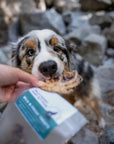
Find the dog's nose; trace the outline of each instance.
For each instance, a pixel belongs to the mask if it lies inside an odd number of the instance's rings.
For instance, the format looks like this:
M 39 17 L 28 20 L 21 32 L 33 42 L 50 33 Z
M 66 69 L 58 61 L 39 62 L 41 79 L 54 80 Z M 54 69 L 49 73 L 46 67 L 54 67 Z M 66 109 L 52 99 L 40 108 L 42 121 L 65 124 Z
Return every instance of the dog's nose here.
M 47 77 L 51 77 L 56 73 L 57 69 L 57 63 L 55 61 L 49 60 L 51 61 L 48 61 L 41 63 L 39 67 L 39 71 L 45 76 Z

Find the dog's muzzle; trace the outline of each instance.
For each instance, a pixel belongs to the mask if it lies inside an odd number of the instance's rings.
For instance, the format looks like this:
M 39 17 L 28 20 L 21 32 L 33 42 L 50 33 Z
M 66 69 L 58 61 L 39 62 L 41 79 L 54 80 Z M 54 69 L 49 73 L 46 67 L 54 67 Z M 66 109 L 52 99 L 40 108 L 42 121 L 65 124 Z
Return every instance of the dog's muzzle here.
M 51 60 L 44 62 L 40 64 L 39 69 L 39 70 L 41 73 L 42 74 L 46 77 L 54 77 L 55 73 L 56 75 L 57 69 L 57 63 L 55 61 Z

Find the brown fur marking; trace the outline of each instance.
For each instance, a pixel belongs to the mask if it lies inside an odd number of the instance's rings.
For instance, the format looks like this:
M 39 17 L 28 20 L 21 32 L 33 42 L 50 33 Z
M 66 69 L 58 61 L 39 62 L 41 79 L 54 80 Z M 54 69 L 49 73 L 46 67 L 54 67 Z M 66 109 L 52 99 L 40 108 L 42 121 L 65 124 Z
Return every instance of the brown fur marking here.
M 37 46 L 35 41 L 33 40 L 29 40 L 25 43 L 24 47 L 25 45 L 25 49 L 26 47 L 32 49 L 30 48 L 35 49 L 36 49 Z
M 56 45 L 59 41 L 57 38 L 53 37 L 50 41 L 50 43 L 52 46 Z

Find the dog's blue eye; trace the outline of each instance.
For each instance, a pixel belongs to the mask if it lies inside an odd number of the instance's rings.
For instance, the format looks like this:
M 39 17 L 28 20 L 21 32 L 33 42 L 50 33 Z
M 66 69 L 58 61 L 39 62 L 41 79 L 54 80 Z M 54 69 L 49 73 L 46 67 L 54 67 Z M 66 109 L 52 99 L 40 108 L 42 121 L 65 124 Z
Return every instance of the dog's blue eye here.
M 31 49 L 28 51 L 28 55 L 31 56 L 35 55 L 34 54 L 34 50 L 32 49 Z
M 60 48 L 56 46 L 54 46 L 54 51 L 59 52 L 60 50 Z

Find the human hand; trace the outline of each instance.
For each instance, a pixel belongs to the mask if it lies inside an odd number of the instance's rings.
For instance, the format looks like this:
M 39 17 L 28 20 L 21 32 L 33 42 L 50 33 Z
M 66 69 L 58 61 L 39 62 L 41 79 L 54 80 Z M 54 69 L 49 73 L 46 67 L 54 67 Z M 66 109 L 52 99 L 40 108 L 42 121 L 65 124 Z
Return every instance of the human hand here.
M 38 80 L 37 78 L 32 75 L 29 74 L 17 68 L 12 67 L 4 65 L 1 65 L 0 63 L 0 102 L 6 102 L 10 101 L 14 100 L 13 101 L 17 99 L 23 92 L 29 88 L 34 87 L 38 87 L 43 85 L 43 82 Z

